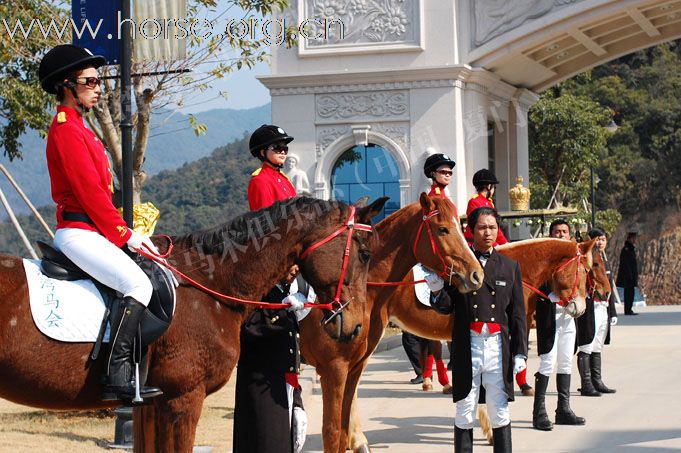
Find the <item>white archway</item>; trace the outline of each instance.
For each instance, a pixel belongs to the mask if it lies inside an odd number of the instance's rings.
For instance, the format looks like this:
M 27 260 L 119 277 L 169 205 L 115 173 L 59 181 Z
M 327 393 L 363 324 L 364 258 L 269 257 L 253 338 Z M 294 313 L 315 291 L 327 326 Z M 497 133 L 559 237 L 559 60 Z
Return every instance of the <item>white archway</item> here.
M 330 199 L 331 176 L 334 165 L 343 153 L 355 146 L 371 143 L 380 146 L 390 153 L 397 163 L 399 169 L 400 207 L 410 203 L 410 194 L 411 180 L 410 176 L 411 166 L 406 154 L 402 148 L 393 140 L 385 135 L 377 132 L 372 132 L 370 126 L 352 126 L 352 132 L 339 137 L 325 148 L 318 159 L 314 177 L 314 194 L 316 198 Z

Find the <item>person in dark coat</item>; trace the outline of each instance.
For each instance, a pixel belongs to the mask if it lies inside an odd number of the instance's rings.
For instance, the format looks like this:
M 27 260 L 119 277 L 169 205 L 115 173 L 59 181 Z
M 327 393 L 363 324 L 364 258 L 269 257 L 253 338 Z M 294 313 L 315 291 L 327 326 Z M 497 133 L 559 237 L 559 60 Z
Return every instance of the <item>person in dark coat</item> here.
M 624 289 L 624 295 L 625 315 L 638 315 L 632 311 L 634 299 L 634 291 L 638 284 L 638 268 L 635 247 L 637 236 L 637 232 L 629 232 L 624 245 L 621 251 L 616 285 Z
M 555 424 L 582 425 L 586 423 L 585 419 L 576 415 L 572 410 L 569 402 L 572 361 L 574 353 L 576 330 L 574 318 L 561 306 L 556 303 L 560 300 L 553 294 L 549 285 L 543 285 L 540 290 L 550 298 L 539 297 L 536 308 L 537 351 L 540 357 L 540 365 L 535 377 L 535 391 L 532 422 L 535 429 L 547 431 L 553 429 L 553 424 L 548 417 L 545 406 L 545 396 L 551 374 L 556 370 L 556 386 L 558 394 L 558 402 L 555 414 Z M 570 240 L 570 226 L 564 219 L 557 219 L 551 223 L 549 230 L 550 237 L 558 239 Z
M 512 452 L 510 416 L 508 402 L 513 400 L 513 375 L 526 367 L 527 347 L 527 328 L 520 268 L 518 263 L 496 252 L 493 245 L 497 237 L 499 218 L 495 209 L 487 207 L 482 207 L 473 211 L 468 218 L 473 234 L 472 248 L 486 271 L 482 288 L 467 294 L 460 294 L 455 287 L 447 285 L 435 274 L 427 276 L 426 280 L 431 289 L 431 306 L 441 313 L 453 313 L 455 317 L 452 335 L 454 372 L 453 381 L 453 398 L 456 403 L 455 434 L 455 452 L 472 452 L 472 433 L 480 390 L 484 386 L 493 432 L 495 452 Z
M 415 384 L 419 384 L 423 383 L 422 369 L 421 364 L 421 352 L 420 337 L 417 336 L 406 331 L 402 331 L 402 344 L 406 354 L 414 370 L 416 377 L 411 379 L 409 383 Z
M 587 295 L 587 310 L 577 321 L 578 367 L 582 383 L 580 392 L 584 393 L 591 391 L 591 387 L 600 393 L 615 393 L 615 389 L 608 388 L 603 382 L 601 376 L 601 353 L 604 345 L 609 343 L 610 328 L 617 323 L 617 318 L 613 293 L 610 294 L 607 300 L 601 300 L 605 296 L 597 293 Z M 610 268 L 605 253 L 605 249 L 607 245 L 607 235 L 601 228 L 593 228 L 589 233 L 589 238 L 597 240 L 594 253 L 601 253 L 605 263 L 608 279 L 612 281 Z

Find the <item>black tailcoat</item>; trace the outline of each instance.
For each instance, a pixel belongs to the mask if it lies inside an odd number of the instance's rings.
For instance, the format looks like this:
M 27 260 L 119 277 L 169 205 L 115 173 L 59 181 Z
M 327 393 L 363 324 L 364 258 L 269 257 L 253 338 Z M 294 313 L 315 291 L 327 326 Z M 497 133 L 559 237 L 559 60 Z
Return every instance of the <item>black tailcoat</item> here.
M 527 357 L 527 328 L 521 275 L 518 263 L 498 253 L 493 251 L 484 268 L 484 283 L 479 290 L 463 295 L 454 287 L 448 285 L 431 301 L 434 308 L 441 313 L 454 313 L 455 318 L 452 335 L 453 345 L 453 400 L 458 401 L 463 399 L 470 393 L 472 380 L 472 370 L 470 336 L 470 322 L 493 322 L 501 324 L 503 369 L 505 386 L 509 401 L 513 401 L 513 357 L 519 354 Z

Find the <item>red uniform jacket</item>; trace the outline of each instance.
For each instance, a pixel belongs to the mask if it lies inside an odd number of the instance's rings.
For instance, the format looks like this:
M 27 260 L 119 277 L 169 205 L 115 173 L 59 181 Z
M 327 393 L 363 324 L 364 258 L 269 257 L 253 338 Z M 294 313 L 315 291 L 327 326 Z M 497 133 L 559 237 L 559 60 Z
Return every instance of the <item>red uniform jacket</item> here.
M 113 185 L 112 174 L 103 144 L 98 140 L 93 132 L 86 128 L 81 115 L 72 108 L 60 106 L 48 132 L 46 155 L 51 184 L 52 197 L 57 205 L 57 228 L 78 228 L 98 232 L 119 247 L 126 243 L 132 233 L 114 206 L 112 200 Z M 63 211 L 78 213 L 85 213 L 93 221 L 94 225 L 82 222 L 63 220 Z
M 448 198 L 443 187 L 436 183 L 431 186 L 431 191 L 427 194 L 431 197 L 437 197 Z
M 285 174 L 266 163 L 263 163 L 262 167 L 252 173 L 252 177 L 249 183 L 248 190 L 248 200 L 251 211 L 256 211 L 270 206 L 275 202 L 291 198 L 296 196 L 295 189 Z
M 467 206 L 466 215 L 469 216 L 476 209 L 482 207 L 486 207 L 495 208 L 495 207 L 491 199 L 486 198 L 479 194 L 474 197 L 470 199 Z M 501 245 L 508 243 L 507 239 L 504 235 L 501 229 L 499 228 L 496 243 L 495 241 L 494 246 Z M 469 226 L 467 224 L 464 235 L 468 242 L 472 244 L 473 238 L 472 232 Z

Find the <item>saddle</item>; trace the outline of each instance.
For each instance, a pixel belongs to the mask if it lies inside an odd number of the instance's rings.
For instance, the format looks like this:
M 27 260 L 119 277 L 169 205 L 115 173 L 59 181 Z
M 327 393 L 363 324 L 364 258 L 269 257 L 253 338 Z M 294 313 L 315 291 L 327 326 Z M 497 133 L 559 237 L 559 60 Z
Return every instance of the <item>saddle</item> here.
M 151 344 L 163 334 L 169 327 L 173 316 L 175 300 L 175 286 L 173 280 L 160 265 L 153 261 L 136 254 L 133 259 L 150 279 L 153 289 L 151 300 L 142 317 L 141 326 L 141 338 L 143 346 Z M 67 257 L 47 243 L 38 241 L 38 246 L 43 256 L 40 266 L 42 273 L 53 279 L 70 281 L 86 279 L 92 280 L 99 291 L 107 307 L 107 315 L 102 321 L 102 326 L 92 358 L 96 358 L 103 335 L 109 320 L 118 308 L 123 295 L 113 289 L 105 286 L 88 275 Z

